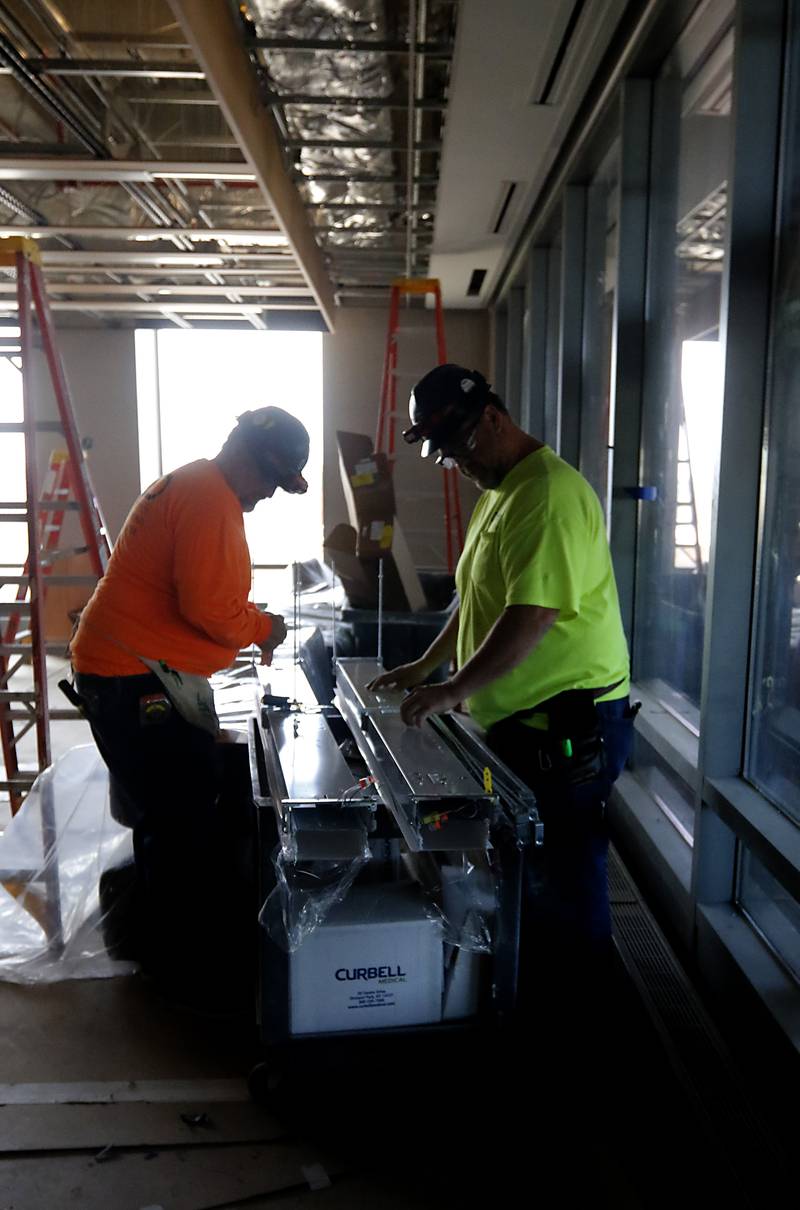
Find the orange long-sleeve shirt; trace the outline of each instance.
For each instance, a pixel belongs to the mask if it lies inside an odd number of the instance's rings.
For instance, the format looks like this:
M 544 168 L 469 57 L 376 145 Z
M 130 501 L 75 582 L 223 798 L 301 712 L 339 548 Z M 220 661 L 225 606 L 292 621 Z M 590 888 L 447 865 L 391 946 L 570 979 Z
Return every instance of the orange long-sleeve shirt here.
M 229 665 L 242 647 L 265 642 L 271 630 L 271 620 L 248 601 L 251 582 L 250 560 L 240 503 L 215 463 L 202 459 L 180 468 L 154 484 L 134 503 L 115 546 L 105 574 L 85 608 L 71 646 L 73 664 L 78 672 L 105 676 L 138 675 L 147 671 L 137 656 L 164 660 L 177 670 L 206 676 Z

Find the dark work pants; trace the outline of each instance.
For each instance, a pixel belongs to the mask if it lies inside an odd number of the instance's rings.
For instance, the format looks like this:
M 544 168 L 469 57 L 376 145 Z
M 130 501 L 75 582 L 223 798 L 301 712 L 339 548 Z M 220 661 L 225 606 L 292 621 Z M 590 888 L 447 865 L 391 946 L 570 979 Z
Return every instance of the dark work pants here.
M 77 674 L 76 685 L 99 750 L 109 770 L 115 796 L 133 830 L 135 862 L 142 906 L 139 932 L 143 964 L 172 990 L 208 989 L 218 1003 L 245 993 L 254 968 L 253 932 L 255 920 L 252 843 L 253 829 L 249 802 L 227 794 L 223 778 L 223 747 L 207 732 L 188 723 L 174 708 L 159 722 L 143 722 L 140 700 L 149 694 L 163 694 L 163 687 L 155 675 L 108 677 Z
M 585 1025 L 597 1022 L 611 958 L 611 927 L 607 880 L 608 838 L 606 808 L 611 789 L 630 752 L 633 730 L 628 699 L 597 704 L 603 742 L 605 768 L 598 778 L 579 786 L 571 786 L 563 777 L 543 773 L 539 756 L 543 734 L 519 721 L 503 722 L 488 730 L 488 745 L 534 791 L 544 828 L 544 843 L 541 849 L 527 852 L 521 928 L 520 982 L 521 1012 L 541 1014 L 567 1031 L 574 1016 Z

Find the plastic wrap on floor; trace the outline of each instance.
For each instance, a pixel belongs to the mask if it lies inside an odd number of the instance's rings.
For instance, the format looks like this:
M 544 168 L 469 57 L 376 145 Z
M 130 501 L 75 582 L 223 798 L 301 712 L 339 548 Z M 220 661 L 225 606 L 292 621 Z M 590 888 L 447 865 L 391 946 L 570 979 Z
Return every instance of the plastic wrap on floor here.
M 89 745 L 72 748 L 39 776 L 20 810 L 0 836 L 0 980 L 29 984 L 127 974 L 136 969 L 132 963 L 113 961 L 105 951 L 99 887 L 102 874 L 129 861 L 132 853 L 131 831 L 112 820 L 109 808 L 108 773 L 95 746 Z

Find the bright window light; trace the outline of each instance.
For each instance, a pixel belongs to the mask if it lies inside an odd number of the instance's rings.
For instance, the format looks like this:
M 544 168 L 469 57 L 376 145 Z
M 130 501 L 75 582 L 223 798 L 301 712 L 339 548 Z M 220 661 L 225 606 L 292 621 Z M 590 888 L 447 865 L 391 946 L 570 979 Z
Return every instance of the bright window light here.
M 720 346 L 717 341 L 683 341 L 681 373 L 689 463 L 697 517 L 697 538 L 703 563 L 709 564 L 712 518 L 720 439 L 724 375 Z M 679 475 L 678 501 L 683 501 L 681 480 Z
M 311 453 L 305 473 L 310 488 L 305 496 L 293 496 L 278 490 L 272 499 L 263 501 L 244 520 L 253 563 L 262 564 L 287 563 L 321 555 L 322 537 L 322 339 L 320 333 L 207 330 L 141 330 L 136 333 L 137 380 L 142 487 L 163 473 L 196 459 L 214 457 L 241 413 L 268 405 L 281 406 L 301 419 L 310 433 Z

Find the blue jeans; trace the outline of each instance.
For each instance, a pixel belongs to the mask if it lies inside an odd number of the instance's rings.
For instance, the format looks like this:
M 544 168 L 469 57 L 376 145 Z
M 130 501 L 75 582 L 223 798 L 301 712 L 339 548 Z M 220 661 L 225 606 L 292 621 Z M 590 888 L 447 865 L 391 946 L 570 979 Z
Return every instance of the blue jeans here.
M 490 729 L 487 739 L 494 752 L 534 791 L 544 828 L 544 846 L 527 852 L 521 926 L 520 989 L 521 999 L 549 997 L 558 999 L 579 997 L 595 979 L 603 977 L 611 955 L 611 927 L 607 879 L 608 836 L 606 806 L 612 788 L 630 753 L 633 731 L 633 717 L 628 698 L 596 704 L 603 745 L 603 768 L 597 778 L 574 786 L 562 774 L 542 771 L 541 751 L 548 742 L 547 733 L 539 732 L 517 720 L 503 722 Z

